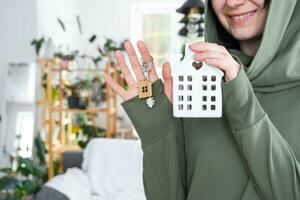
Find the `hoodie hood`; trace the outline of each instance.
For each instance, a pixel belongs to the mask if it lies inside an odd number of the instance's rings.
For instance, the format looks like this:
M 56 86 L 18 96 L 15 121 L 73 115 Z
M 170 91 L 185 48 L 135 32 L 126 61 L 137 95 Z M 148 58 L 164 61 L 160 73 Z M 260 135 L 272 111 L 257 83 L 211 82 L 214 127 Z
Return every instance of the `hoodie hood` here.
M 205 21 L 205 41 L 215 43 L 226 46 L 231 54 L 235 55 L 243 62 L 246 73 L 253 87 L 256 92 L 274 92 L 284 90 L 293 87 L 300 86 L 300 26 L 299 22 L 300 16 L 300 4 L 298 0 L 271 0 L 266 23 L 262 38 L 261 43 L 256 54 L 253 58 L 245 55 L 240 50 L 239 52 L 238 42 L 225 31 L 219 22 L 211 6 L 211 0 L 206 0 L 206 5 L 205 12 L 206 16 Z

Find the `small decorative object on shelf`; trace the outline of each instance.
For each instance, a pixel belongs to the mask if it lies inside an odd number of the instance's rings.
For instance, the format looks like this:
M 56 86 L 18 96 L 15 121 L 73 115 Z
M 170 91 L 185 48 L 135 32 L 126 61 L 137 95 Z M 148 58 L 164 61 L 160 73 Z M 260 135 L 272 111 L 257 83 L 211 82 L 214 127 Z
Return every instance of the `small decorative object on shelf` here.
M 204 4 L 202 0 L 188 0 L 178 9 L 176 11 L 185 15 L 180 21 L 180 23 L 184 23 L 184 27 L 179 31 L 179 35 L 181 36 L 188 37 L 194 39 L 203 36 L 203 26 L 204 18 L 203 20 L 204 8 Z
M 79 97 L 77 93 L 76 88 L 73 86 L 71 86 L 71 96 L 70 94 L 67 98 L 68 104 L 68 106 L 70 109 L 79 108 Z
M 184 58 L 180 64 L 174 69 L 172 73 L 173 81 L 173 113 L 175 117 L 194 117 L 213 118 L 217 118 L 222 116 L 222 93 L 221 86 L 222 78 L 224 74 L 221 70 L 215 67 L 209 65 L 203 62 L 195 62 L 193 57 L 194 53 L 188 48 L 189 42 L 185 47 L 186 54 Z

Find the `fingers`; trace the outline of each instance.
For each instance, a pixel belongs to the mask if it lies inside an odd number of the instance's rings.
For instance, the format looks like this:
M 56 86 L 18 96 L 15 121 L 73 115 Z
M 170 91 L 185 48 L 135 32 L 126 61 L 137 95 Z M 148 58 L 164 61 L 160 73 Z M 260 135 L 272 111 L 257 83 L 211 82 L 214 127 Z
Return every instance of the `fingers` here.
M 134 49 L 130 41 L 126 41 L 124 45 L 125 47 L 125 49 L 129 57 L 130 62 L 132 66 L 132 67 L 137 79 L 137 81 L 140 81 L 144 79 L 144 76 L 142 72 L 140 63 L 138 59 Z
M 112 78 L 109 74 L 105 73 L 104 74 L 104 78 L 107 84 L 118 94 L 124 99 L 125 99 L 125 95 L 126 91 L 114 80 Z
M 228 70 L 230 66 L 227 62 L 227 59 L 223 59 L 227 56 L 224 54 L 219 52 L 207 51 L 209 52 L 204 52 L 199 54 L 195 54 L 194 57 L 195 60 L 198 61 L 202 61 L 213 60 L 215 63 L 216 61 L 214 60 L 219 60 L 217 63 L 221 65 L 216 65 L 220 68 L 225 71 L 227 71 Z
M 225 60 L 213 58 L 204 59 L 206 60 L 204 61 L 208 64 L 213 65 L 211 66 L 216 66 L 224 71 L 225 71 L 225 80 L 227 81 L 231 80 L 237 76 L 239 69 L 235 69 L 229 70 L 227 66 L 230 65 Z
M 146 62 L 151 60 L 151 56 L 144 42 L 140 41 L 138 41 L 137 46 L 142 57 L 145 62 L 146 60 Z M 149 72 L 150 81 L 153 82 L 157 80 L 158 78 L 158 76 L 155 69 L 155 66 L 153 66 L 153 67 Z
M 202 61 L 206 62 L 206 63 L 217 67 L 225 72 L 225 79 L 226 81 L 231 80 L 236 77 L 240 69 L 240 64 L 237 63 L 224 46 L 219 45 L 214 43 L 201 42 L 197 42 L 195 43 L 194 43 L 189 46 L 191 50 L 195 52 L 194 59 L 197 61 Z
M 133 85 L 135 82 L 131 74 L 131 73 L 128 68 L 124 58 L 122 52 L 118 50 L 118 51 L 115 52 L 116 59 L 124 76 L 126 81 L 129 86 Z
M 223 52 L 227 52 L 226 48 L 220 45 L 214 44 L 216 43 L 200 42 L 196 42 L 190 45 L 189 46 L 192 51 L 197 52 L 212 51 Z
M 162 73 L 162 74 L 164 81 L 164 91 L 166 96 L 167 96 L 171 103 L 172 103 L 172 94 L 173 96 L 172 91 L 173 91 L 171 72 L 170 64 L 167 62 L 163 64 Z

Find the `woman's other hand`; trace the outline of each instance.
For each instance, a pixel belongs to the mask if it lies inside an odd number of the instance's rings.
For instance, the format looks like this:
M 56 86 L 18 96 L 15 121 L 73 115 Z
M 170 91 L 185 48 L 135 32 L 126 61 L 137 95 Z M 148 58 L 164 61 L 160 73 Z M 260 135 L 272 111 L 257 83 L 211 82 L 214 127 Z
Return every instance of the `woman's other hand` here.
M 130 61 L 130 66 L 133 70 L 137 81 L 135 81 L 125 61 L 123 54 L 119 50 L 115 52 L 115 56 L 118 63 L 128 85 L 128 90 L 126 90 L 122 87 L 114 80 L 112 78 L 109 74 L 105 73 L 104 78 L 107 83 L 117 94 L 121 96 L 124 101 L 131 99 L 138 95 L 138 82 L 145 79 L 144 75 L 141 68 L 141 64 L 133 47 L 130 41 L 126 41 L 124 45 L 125 45 L 125 49 Z M 169 100 L 172 102 L 172 82 L 170 65 L 167 61 L 163 66 L 162 72 L 164 81 L 164 91 Z M 151 56 L 144 42 L 140 41 L 137 44 L 138 49 L 144 61 L 146 62 L 151 60 Z M 151 83 L 155 82 L 158 78 L 154 65 L 149 72 L 149 76 Z
M 198 42 L 194 43 L 189 46 L 191 50 L 195 53 L 194 58 L 197 61 L 203 61 L 206 63 L 217 67 L 224 71 L 225 75 L 225 81 L 229 81 L 235 78 L 238 74 L 240 70 L 240 64 L 236 62 L 232 56 L 230 54 L 225 47 L 214 43 L 201 42 Z

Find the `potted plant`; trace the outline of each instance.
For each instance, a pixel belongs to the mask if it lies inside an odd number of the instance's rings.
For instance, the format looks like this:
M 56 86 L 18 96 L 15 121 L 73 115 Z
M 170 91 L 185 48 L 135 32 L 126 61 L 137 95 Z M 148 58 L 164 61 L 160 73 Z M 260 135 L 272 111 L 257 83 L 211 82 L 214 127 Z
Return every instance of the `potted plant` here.
M 67 99 L 68 105 L 70 109 L 74 109 L 79 108 L 79 97 L 77 93 L 77 90 L 75 86 L 71 86 L 70 88 L 71 92 L 71 95 L 67 97 Z
M 34 145 L 35 143 L 36 154 L 35 156 L 36 160 L 29 158 L 25 158 L 18 155 L 15 159 L 17 163 L 16 168 L 11 167 L 5 168 L 0 169 L 0 170 L 4 175 L 0 180 L 0 192 L 5 192 L 5 200 L 23 200 L 32 199 L 35 194 L 39 191 L 42 186 L 47 180 L 47 172 L 46 161 L 45 157 L 46 151 L 45 146 L 39 135 L 35 138 Z
M 76 136 L 78 143 L 79 146 L 83 149 L 84 149 L 90 140 L 94 138 L 100 137 L 104 137 L 105 135 L 105 129 L 100 128 L 92 125 L 88 125 L 84 123 L 80 125 L 80 131 L 77 132 Z
M 77 78 L 77 82 L 72 86 L 75 87 L 79 97 L 79 108 L 82 109 L 86 109 L 88 106 L 88 98 L 90 95 L 92 87 L 92 81 L 88 79 L 85 79 Z
M 66 54 L 68 53 L 59 52 L 54 54 L 54 57 L 59 60 L 59 65 L 60 69 L 68 70 L 71 62 L 74 61 L 75 57 L 77 56 L 79 52 L 78 50 L 76 50 L 72 51 L 73 52 Z

